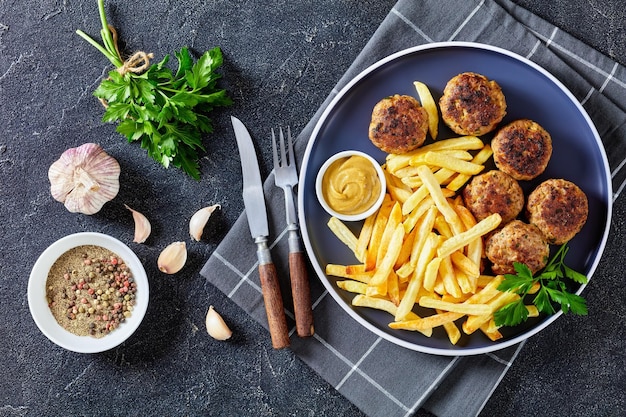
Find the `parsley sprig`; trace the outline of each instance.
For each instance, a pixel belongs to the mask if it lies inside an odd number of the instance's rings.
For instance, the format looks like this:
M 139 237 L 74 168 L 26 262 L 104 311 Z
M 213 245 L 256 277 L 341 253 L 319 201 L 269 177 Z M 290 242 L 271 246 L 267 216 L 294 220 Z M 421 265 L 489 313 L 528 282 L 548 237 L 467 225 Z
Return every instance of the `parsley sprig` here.
M 496 326 L 514 326 L 527 320 L 528 312 L 524 300 L 536 283 L 540 283 L 540 288 L 532 301 L 539 311 L 546 314 L 555 314 L 553 303 L 559 304 L 564 313 L 570 312 L 577 315 L 587 315 L 587 308 L 586 301 L 583 297 L 569 292 L 563 278 L 568 278 L 577 283 L 586 284 L 588 280 L 586 276 L 566 266 L 564 260 L 569 249 L 565 243 L 558 250 L 538 276 L 533 276 L 532 272 L 525 264 L 514 262 L 514 267 L 517 274 L 505 274 L 505 278 L 497 289 L 501 291 L 509 291 L 520 294 L 521 298 L 504 306 L 494 313 L 495 322 Z
M 103 122 L 119 122 L 116 130 L 127 138 L 128 142 L 140 141 L 142 148 L 146 149 L 149 156 L 167 168 L 172 165 L 182 169 L 193 178 L 200 179 L 199 151 L 205 151 L 202 141 L 202 135 L 213 131 L 212 122 L 208 115 L 216 106 L 226 106 L 232 103 L 225 90 L 217 88 L 217 81 L 222 76 L 215 71 L 224 63 L 220 48 L 216 47 L 206 52 L 195 62 L 186 46 L 174 54 L 179 62 L 175 73 L 167 66 L 169 55 L 165 56 L 159 63 L 148 65 L 149 54 L 142 53 L 140 60 L 135 55 L 136 66 L 129 69 L 129 63 L 122 60 L 117 45 L 116 31 L 108 25 L 104 10 L 104 0 L 98 0 L 102 28 L 100 32 L 102 39 L 102 46 L 79 29 L 77 33 L 100 51 L 116 66 L 93 93 L 106 105 Z M 139 64 L 143 64 L 145 68 L 137 71 Z

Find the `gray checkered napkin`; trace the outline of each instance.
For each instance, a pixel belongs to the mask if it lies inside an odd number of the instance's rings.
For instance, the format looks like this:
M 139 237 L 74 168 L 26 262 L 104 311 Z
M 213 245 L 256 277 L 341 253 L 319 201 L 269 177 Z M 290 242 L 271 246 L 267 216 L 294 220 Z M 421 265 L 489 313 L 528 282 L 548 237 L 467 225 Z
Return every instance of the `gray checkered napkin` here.
M 621 192 L 626 182 L 624 163 L 626 145 L 620 138 L 626 136 L 624 105 L 626 101 L 626 74 L 623 67 L 553 26 L 507 0 L 449 0 L 427 1 L 399 0 L 316 114 L 296 139 L 296 152 L 301 158 L 315 124 L 326 106 L 350 80 L 370 65 L 394 52 L 422 44 L 441 41 L 473 41 L 505 48 L 538 63 L 565 84 L 583 105 L 593 120 L 605 145 L 613 177 L 614 199 Z M 306 339 L 292 338 L 292 350 L 336 389 L 368 415 L 389 417 L 410 415 L 421 406 L 439 416 L 478 415 L 522 347 L 518 345 L 490 354 L 467 357 L 444 357 L 420 353 L 397 346 L 365 330 L 344 312 L 324 289 L 319 280 L 311 273 L 316 335 Z M 259 322 L 267 327 L 256 263 L 256 248 L 251 240 L 244 212 L 202 269 L 201 274 Z M 265 185 L 270 224 L 276 226 L 270 231 L 275 253 L 287 253 L 283 195 L 270 176 Z M 283 257 L 274 256 L 280 276 L 286 276 L 288 269 Z M 283 293 L 285 297 L 290 293 L 287 283 Z

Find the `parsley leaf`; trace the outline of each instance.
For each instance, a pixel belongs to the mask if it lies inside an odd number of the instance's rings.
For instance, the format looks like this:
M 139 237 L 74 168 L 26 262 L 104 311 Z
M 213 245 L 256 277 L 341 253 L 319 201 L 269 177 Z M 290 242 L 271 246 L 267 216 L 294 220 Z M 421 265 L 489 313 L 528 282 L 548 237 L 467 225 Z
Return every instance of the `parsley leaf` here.
M 503 281 L 497 289 L 501 291 L 510 291 L 521 295 L 519 299 L 504 306 L 494 313 L 495 325 L 514 326 L 528 320 L 528 311 L 524 303 L 524 299 L 538 283 L 539 288 L 532 301 L 539 311 L 546 314 L 555 314 L 554 304 L 558 304 L 563 312 L 579 315 L 588 315 L 588 310 L 584 297 L 568 292 L 566 284 L 561 278 L 568 278 L 579 284 L 586 284 L 588 280 L 586 276 L 568 267 L 564 263 L 569 248 L 564 243 L 549 261 L 541 273 L 535 277 L 526 265 L 519 263 L 514 263 L 514 267 L 517 274 L 506 274 Z
M 181 169 L 196 180 L 200 178 L 199 151 L 205 151 L 202 141 L 202 135 L 213 131 L 212 123 L 208 115 L 215 107 L 232 105 L 232 101 L 225 90 L 217 88 L 217 82 L 222 76 L 216 72 L 223 63 L 222 51 L 217 47 L 205 52 L 195 63 L 187 47 L 173 54 L 179 62 L 175 73 L 166 66 L 169 61 L 168 54 L 159 63 L 149 65 L 142 71 L 127 70 L 115 44 L 115 37 L 107 23 L 104 11 L 104 0 L 98 0 L 99 10 L 103 27 L 101 31 L 103 45 L 99 44 L 81 30 L 76 32 L 104 54 L 118 69 L 109 72 L 108 78 L 103 80 L 93 93 L 107 106 L 102 121 L 107 122 L 117 122 L 117 131 L 126 137 L 129 142 L 139 141 L 150 157 L 165 167 L 172 165 Z

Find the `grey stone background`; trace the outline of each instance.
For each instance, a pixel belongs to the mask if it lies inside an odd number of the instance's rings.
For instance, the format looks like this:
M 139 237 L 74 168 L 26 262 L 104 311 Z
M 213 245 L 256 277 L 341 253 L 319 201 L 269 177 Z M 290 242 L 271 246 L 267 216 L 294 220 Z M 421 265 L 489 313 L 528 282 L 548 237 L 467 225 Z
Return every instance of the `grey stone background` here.
M 231 93 L 236 105 L 214 113 L 216 132 L 206 139 L 207 152 L 201 162 L 202 178 L 198 183 L 176 169 L 165 170 L 152 161 L 139 146 L 127 144 L 111 125 L 101 123 L 102 109 L 91 93 L 110 68 L 107 59 L 73 33 L 78 28 L 96 36 L 100 26 L 95 0 L 0 0 L 0 416 L 45 415 L 281 415 L 361 415 L 360 411 L 287 350 L 273 351 L 267 332 L 197 273 L 243 209 L 239 161 L 227 116 L 231 114 L 245 115 L 245 122 L 259 141 L 268 140 L 261 150 L 262 177 L 271 171 L 268 129 L 288 123 L 296 133 L 302 129 L 392 7 L 395 1 L 199 1 L 107 1 L 110 23 L 120 29 L 123 50 L 143 49 L 161 56 L 188 45 L 196 54 L 220 45 L 225 57 L 223 86 Z M 134 224 L 123 203 L 142 210 L 153 222 L 153 234 L 145 245 L 132 245 L 151 277 L 151 302 L 144 323 L 122 348 L 95 355 L 73 354 L 52 344 L 38 330 L 27 309 L 26 286 L 31 266 L 42 251 L 60 237 L 77 231 L 98 230 L 131 243 Z M 625 310 L 602 311 L 607 297 L 624 301 L 624 288 L 603 288 L 599 279 L 585 294 L 593 308 L 589 317 L 561 319 L 529 341 L 483 411 L 483 415 L 617 415 L 625 410 L 623 364 L 607 362 L 605 352 L 624 352 L 624 341 L 611 337 L 612 326 L 624 326 Z M 87 142 L 100 143 L 122 164 L 121 189 L 118 197 L 94 216 L 72 215 L 50 197 L 47 168 L 65 149 Z M 516 0 L 520 4 L 621 63 L 626 64 L 625 6 L 619 0 Z M 183 272 L 172 277 L 158 273 L 155 260 L 166 243 L 187 239 L 190 258 Z M 234 332 L 233 341 L 219 344 L 205 335 L 204 316 L 211 303 L 226 318 Z M 196 208 L 221 203 L 201 242 L 189 243 L 187 221 Z M 610 261 L 625 251 L 613 235 L 597 273 L 622 275 L 623 266 Z M 624 195 L 616 202 L 613 228 L 624 230 Z M 563 335 L 577 344 L 562 344 Z

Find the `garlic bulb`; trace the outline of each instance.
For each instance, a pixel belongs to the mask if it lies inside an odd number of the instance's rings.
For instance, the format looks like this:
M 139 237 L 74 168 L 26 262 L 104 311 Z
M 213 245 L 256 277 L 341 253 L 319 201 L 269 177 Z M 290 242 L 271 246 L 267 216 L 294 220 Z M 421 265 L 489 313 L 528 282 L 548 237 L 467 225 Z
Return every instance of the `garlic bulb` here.
M 207 331 L 209 335 L 217 340 L 227 340 L 232 336 L 232 332 L 226 324 L 220 314 L 216 312 L 212 306 L 210 306 L 206 316 L 206 325 Z
M 78 212 L 89 215 L 98 212 L 106 202 L 111 200 L 118 194 L 119 186 L 120 165 L 115 159 L 107 154 L 99 145 L 92 143 L 87 143 L 77 147 L 66 150 L 57 161 L 50 166 L 48 174 L 51 185 L 51 193 L 54 199 L 63 203 L 69 212 Z
M 159 270 L 168 274 L 174 274 L 181 270 L 185 264 L 187 259 L 187 251 L 185 242 L 173 242 L 162 251 L 159 256 L 157 262 Z
M 147 218 L 141 213 L 131 208 L 127 204 L 123 205 L 131 212 L 134 220 L 135 226 L 134 238 L 133 242 L 138 243 L 144 243 L 149 236 L 151 232 L 151 225 Z
M 192 238 L 196 241 L 200 241 L 204 228 L 209 219 L 211 215 L 217 208 L 221 208 L 220 204 L 216 204 L 211 206 L 205 207 L 195 212 L 191 218 L 189 224 L 189 231 Z

